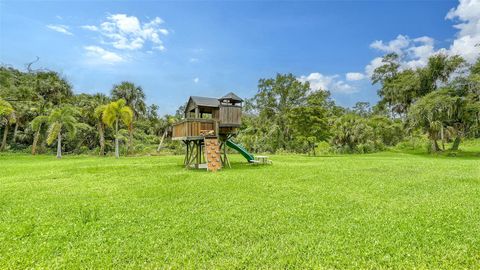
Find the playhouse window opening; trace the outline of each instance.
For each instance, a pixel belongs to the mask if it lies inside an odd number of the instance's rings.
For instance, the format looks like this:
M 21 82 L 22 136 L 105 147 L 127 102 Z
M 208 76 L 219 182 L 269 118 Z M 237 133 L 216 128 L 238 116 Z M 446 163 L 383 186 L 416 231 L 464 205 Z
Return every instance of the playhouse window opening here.
M 212 118 L 212 113 L 200 113 L 200 118 L 205 119 L 212 119 L 213 117 Z

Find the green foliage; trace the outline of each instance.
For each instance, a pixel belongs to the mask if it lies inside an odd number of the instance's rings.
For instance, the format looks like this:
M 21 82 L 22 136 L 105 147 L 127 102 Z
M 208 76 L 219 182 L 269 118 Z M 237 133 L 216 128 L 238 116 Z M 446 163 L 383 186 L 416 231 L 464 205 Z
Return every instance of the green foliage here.
M 429 93 L 414 104 L 409 111 L 409 118 L 411 126 L 422 128 L 428 134 L 429 138 L 432 142 L 432 151 L 438 151 L 437 140 L 445 141 L 453 137 L 459 138 L 464 136 L 470 130 L 476 131 L 478 127 L 480 112 L 480 107 L 473 97 L 469 95 L 466 98 L 453 88 L 443 88 L 442 89 Z
M 121 122 L 128 128 L 128 132 L 132 141 L 132 134 L 132 123 L 134 115 L 133 111 L 130 107 L 126 105 L 126 101 L 123 99 L 119 99 L 108 104 L 104 109 L 102 115 L 102 120 L 105 124 L 114 129 L 115 133 L 115 154 L 118 159 L 119 155 L 119 141 L 123 141 L 123 139 L 127 135 L 121 130 L 119 130 L 119 123 Z
M 368 118 L 368 124 L 373 130 L 373 137 L 384 145 L 387 146 L 394 146 L 403 139 L 405 132 L 403 127 L 403 123 L 399 120 L 393 120 L 385 116 L 377 115 L 373 115 Z
M 6 119 L 10 118 L 14 113 L 15 111 L 12 105 L 8 102 L 0 98 L 0 119 L 2 119 L 2 124 L 4 124 L 6 123 Z
M 145 103 L 145 95 L 142 88 L 140 86 L 136 86 L 134 83 L 125 81 L 117 85 L 114 85 L 111 92 L 112 98 L 115 100 L 121 99 L 125 100 L 126 105 L 128 105 L 134 113 L 135 117 L 140 116 L 145 114 L 147 107 Z
M 354 152 L 365 153 L 365 151 L 370 152 L 369 150 L 373 144 L 372 137 L 373 139 L 373 128 L 369 126 L 367 120 L 358 115 L 350 113 L 343 116 L 337 119 L 333 122 L 332 131 L 333 135 L 332 140 L 332 144 L 336 152 L 343 153 L 350 153 Z
M 383 64 L 375 69 L 373 74 L 372 75 L 371 79 L 373 84 L 381 83 L 383 84 L 388 81 L 392 78 L 396 76 L 399 70 L 400 66 L 400 56 L 395 53 L 391 53 L 386 55 L 381 59 Z
M 316 153 L 320 155 L 324 155 L 331 154 L 331 147 L 329 143 L 325 141 L 320 141 L 316 146 L 316 150 L 315 148 Z
M 306 103 L 304 106 L 300 106 L 293 108 L 289 115 L 290 121 L 290 125 L 292 128 L 295 139 L 307 145 L 315 156 L 315 149 L 317 141 L 324 141 L 328 139 L 330 135 L 328 124 L 329 110 L 328 112 L 329 93 L 324 91 L 316 91 L 307 96 Z
M 66 102 L 73 97 L 73 93 L 72 88 L 69 82 L 65 79 L 61 77 L 58 73 L 50 71 L 38 71 L 33 78 L 33 82 L 28 83 L 33 83 L 33 87 L 35 92 L 36 98 L 43 106 L 53 106 L 60 105 Z
M 47 144 L 50 145 L 55 141 L 60 133 L 62 128 L 62 124 L 58 123 L 59 122 L 54 122 L 49 126 L 47 138 Z
M 471 65 L 459 57 L 440 54 L 431 57 L 426 66 L 419 68 L 407 68 L 401 64 L 404 60 L 401 55 L 389 54 L 382 59 L 382 65 L 375 70 L 371 78 L 373 83 L 379 85 L 380 102 L 371 105 L 367 102 L 357 102 L 351 109 L 337 106 L 326 89 L 311 89 L 309 83 L 291 74 L 278 74 L 273 78 L 259 79 L 257 95 L 245 101 L 242 121 L 237 140 L 254 153 L 306 153 L 316 155 L 320 144 L 331 143 L 333 152 L 358 153 L 379 151 L 393 146 L 419 131 L 427 134 L 430 139 L 430 151 L 444 151 L 446 145 L 453 142 L 452 147 L 456 151 L 464 138 L 480 137 L 480 59 Z M 1 149 L 9 149 L 13 151 L 24 151 L 31 147 L 33 155 L 36 151 L 47 152 L 54 147 L 46 146 L 44 142 L 53 143 L 60 130 L 67 131 L 68 127 L 63 124 L 48 125 L 48 132 L 44 133 L 49 114 L 60 108 L 71 107 L 77 111 L 75 132 L 66 132 L 77 136 L 61 137 L 64 151 L 71 153 L 97 153 L 103 156 L 114 150 L 132 154 L 145 153 L 152 149 L 182 153 L 181 144 L 168 139 L 174 123 L 183 117 L 184 105 L 180 106 L 175 115 L 158 116 L 158 106 L 154 104 L 147 105 L 142 87 L 131 82 L 122 82 L 112 87 L 111 96 L 100 94 L 74 94 L 68 81 L 56 72 L 43 70 L 32 70 L 30 65 L 27 73 L 8 67 L 0 67 L 0 116 L 3 134 Z M 124 146 L 117 146 L 119 141 L 126 142 Z
M 378 94 L 382 98 L 381 103 L 388 104 L 392 112 L 404 116 L 407 112 L 409 107 L 418 99 L 437 89 L 440 83 L 446 84 L 449 80 L 451 75 L 463 67 L 465 62 L 460 56 L 448 56 L 444 54 L 439 54 L 431 56 L 426 67 L 414 69 L 400 69 L 399 60 L 399 56 L 394 54 L 387 54 L 382 61 L 384 64 L 376 69 L 372 77 L 372 82 L 381 84 Z
M 270 126 L 263 130 L 264 134 L 271 134 L 270 138 L 273 138 L 271 148 L 274 151 L 280 148 L 284 150 L 288 148 L 288 143 L 292 138 L 292 132 L 288 127 L 289 121 L 289 117 L 294 109 L 304 105 L 306 100 L 307 94 L 310 88 L 308 82 L 304 83 L 300 82 L 293 74 L 277 74 L 276 78 L 266 79 L 259 79 L 258 91 L 252 101 L 253 109 L 257 111 L 260 122 L 268 122 Z
M 117 121 L 120 121 L 128 127 L 133 120 L 133 112 L 131 108 L 126 105 L 126 101 L 124 99 L 120 99 L 110 103 L 106 106 L 102 108 L 104 109 L 102 116 L 102 121 L 109 126 L 113 128 L 113 124 Z
M 74 107 L 66 106 L 61 108 L 55 109 L 52 111 L 48 117 L 49 128 L 47 134 L 47 144 L 52 144 L 58 137 L 60 135 L 64 132 L 68 132 L 70 138 L 75 137 L 79 124 L 76 118 L 78 113 Z
M 434 152 L 439 151 L 440 147 L 437 141 L 441 139 L 442 147 L 447 142 L 454 139 L 453 149 L 457 150 L 460 142 L 463 137 L 478 133 L 479 121 L 479 86 L 476 73 L 478 62 L 470 67 L 469 75 L 466 71 L 467 64 L 460 56 L 449 56 L 445 54 L 438 54 L 430 57 L 425 67 L 414 69 L 401 69 L 398 61 L 400 56 L 394 55 L 386 55 L 383 60 L 385 64 L 375 70 L 372 79 L 374 83 L 381 83 L 379 94 L 381 98 L 379 105 L 389 108 L 393 114 L 398 114 L 410 126 L 407 130 L 421 128 L 428 136 L 431 141 L 430 150 Z
M 383 150 L 388 146 L 393 146 L 402 140 L 404 131 L 403 132 L 402 123 L 398 121 L 394 121 L 384 116 L 374 115 L 368 118 L 363 117 L 357 114 L 350 113 L 338 118 L 333 122 L 332 133 L 333 133 L 332 144 L 335 152 L 344 153 L 369 153 Z
M 247 148 L 257 152 L 310 152 L 315 154 L 315 145 L 320 141 L 329 139 L 330 133 L 327 120 L 338 112 L 338 108 L 330 98 L 330 92 L 321 90 L 311 92 L 309 82 L 301 82 L 291 74 L 277 74 L 275 78 L 259 80 L 258 92 L 253 99 L 247 101 L 245 105 L 244 117 L 242 118 L 243 126 L 239 135 L 239 139 Z

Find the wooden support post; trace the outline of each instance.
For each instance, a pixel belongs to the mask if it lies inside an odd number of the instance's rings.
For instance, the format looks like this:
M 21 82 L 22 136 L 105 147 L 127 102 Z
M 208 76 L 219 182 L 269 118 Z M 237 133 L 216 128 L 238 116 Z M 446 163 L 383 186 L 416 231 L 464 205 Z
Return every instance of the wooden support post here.
M 183 141 L 186 145 L 186 152 L 184 160 L 184 165 L 187 165 L 188 160 L 189 156 L 189 142 L 187 141 Z
M 198 140 L 195 141 L 196 145 L 197 152 L 196 161 L 196 166 L 197 170 L 199 167 L 200 162 L 201 164 L 201 148 L 200 141 Z
M 221 141 L 219 147 L 219 148 L 221 152 L 224 146 L 224 141 Z M 224 158 L 223 154 L 220 154 L 220 159 L 223 165 L 224 164 L 225 164 Z
M 230 169 L 231 167 L 227 154 L 227 150 L 226 139 L 228 139 L 227 137 L 224 141 L 223 139 L 222 142 L 220 146 L 220 149 L 223 153 L 220 154 L 223 166 L 224 167 L 228 166 Z
M 189 160 L 187 166 L 187 168 L 191 168 L 192 163 L 195 162 L 196 158 L 197 158 L 197 154 L 198 154 L 195 148 L 196 148 L 195 141 L 191 141 L 191 145 L 189 146 L 190 150 Z
M 198 152 L 196 148 L 196 144 L 194 140 L 187 140 L 186 142 L 187 148 L 186 157 L 185 155 L 185 160 L 184 165 L 185 163 L 186 168 L 191 168 L 192 163 L 196 161 L 198 156 Z
M 224 163 L 225 165 L 223 166 L 229 166 L 227 167 L 231 168 L 230 162 L 228 158 L 226 146 L 226 145 L 225 143 L 223 151 L 224 153 Z

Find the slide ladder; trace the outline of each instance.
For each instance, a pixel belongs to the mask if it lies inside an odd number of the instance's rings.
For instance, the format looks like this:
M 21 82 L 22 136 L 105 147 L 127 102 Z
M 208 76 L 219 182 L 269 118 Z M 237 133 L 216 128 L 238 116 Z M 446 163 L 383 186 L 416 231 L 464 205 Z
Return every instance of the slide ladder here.
M 234 149 L 240 153 L 247 161 L 251 163 L 255 160 L 253 155 L 248 152 L 244 147 L 238 144 L 237 144 L 230 140 L 227 140 L 226 143 L 227 146 Z

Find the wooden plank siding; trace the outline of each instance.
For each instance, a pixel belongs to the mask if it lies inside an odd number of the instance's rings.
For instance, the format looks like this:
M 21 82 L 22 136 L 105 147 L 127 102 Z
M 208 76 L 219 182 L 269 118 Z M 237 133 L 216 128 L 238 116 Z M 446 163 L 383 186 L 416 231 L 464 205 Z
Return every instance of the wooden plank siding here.
M 220 107 L 219 117 L 220 127 L 237 127 L 241 125 L 241 122 L 242 108 L 238 106 L 234 106 L 222 105 Z
M 176 123 L 173 126 L 172 137 L 175 141 L 175 139 L 180 140 L 184 139 L 188 137 L 199 137 L 203 136 L 200 131 L 213 131 L 213 135 L 217 135 L 215 120 L 211 119 L 186 119 Z

